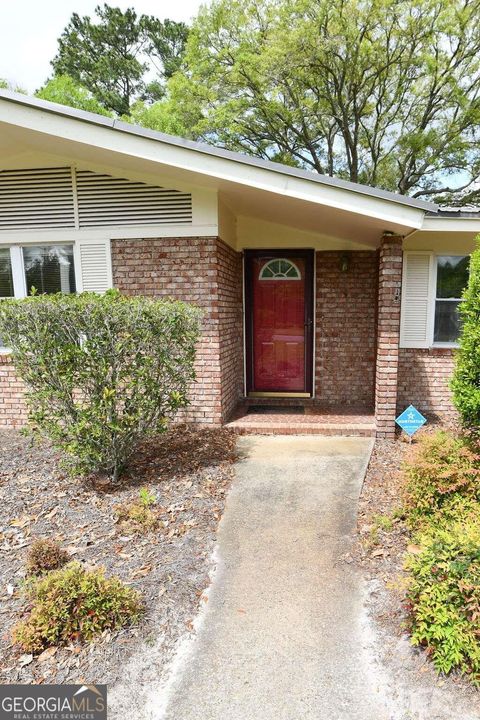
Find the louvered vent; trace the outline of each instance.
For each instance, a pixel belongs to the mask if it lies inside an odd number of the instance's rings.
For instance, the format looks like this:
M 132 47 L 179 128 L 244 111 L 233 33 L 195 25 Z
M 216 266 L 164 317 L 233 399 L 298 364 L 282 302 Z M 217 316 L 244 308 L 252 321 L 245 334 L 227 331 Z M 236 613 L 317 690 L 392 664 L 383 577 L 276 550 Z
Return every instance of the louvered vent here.
M 406 347 L 427 347 L 430 342 L 429 323 L 430 319 L 429 306 L 431 269 L 430 271 L 431 253 L 404 253 L 404 273 L 401 326 L 401 346 Z
M 175 223 L 183 223 L 187 224 L 192 222 L 192 203 L 190 194 L 123 179 L 86 171 L 77 171 L 77 191 L 80 228 L 116 225 L 145 225 Z
M 45 169 L 5 170 L 0 172 L 0 230 L 17 229 L 60 228 L 71 228 L 75 227 L 72 180 L 70 168 L 49 168 Z
M 107 243 L 101 241 L 97 243 L 81 243 L 79 247 L 82 282 L 82 290 L 85 291 L 103 293 L 111 286 L 108 270 L 110 261 L 108 254 L 108 250 Z

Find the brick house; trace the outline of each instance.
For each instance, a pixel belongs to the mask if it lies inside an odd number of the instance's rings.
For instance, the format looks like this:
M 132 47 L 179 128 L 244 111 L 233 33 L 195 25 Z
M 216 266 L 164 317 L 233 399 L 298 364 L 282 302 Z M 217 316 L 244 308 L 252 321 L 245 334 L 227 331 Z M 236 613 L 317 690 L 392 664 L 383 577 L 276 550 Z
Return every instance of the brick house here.
M 126 293 L 178 298 L 200 305 L 205 312 L 188 420 L 218 425 L 231 421 L 241 427 L 246 417 L 258 431 L 263 405 L 284 407 L 283 431 L 300 430 L 286 412 L 298 413 L 305 432 L 342 432 L 393 436 L 395 415 L 411 402 L 429 417 L 450 418 L 454 415 L 448 385 L 458 331 L 457 305 L 468 274 L 468 259 L 480 229 L 480 213 L 439 210 L 434 204 L 171 137 L 117 121 L 0 90 L 0 297 L 24 297 L 33 285 L 44 292 L 103 291 L 112 286 Z M 15 426 L 26 420 L 21 384 L 16 378 L 7 347 L 0 349 L 0 425 Z

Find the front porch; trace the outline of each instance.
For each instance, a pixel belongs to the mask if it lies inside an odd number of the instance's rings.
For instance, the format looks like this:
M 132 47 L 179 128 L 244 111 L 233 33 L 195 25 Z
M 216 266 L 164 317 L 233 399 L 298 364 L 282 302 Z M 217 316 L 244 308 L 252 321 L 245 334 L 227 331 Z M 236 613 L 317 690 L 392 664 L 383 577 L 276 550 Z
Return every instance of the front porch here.
M 279 404 L 253 404 L 246 401 L 237 408 L 232 418 L 225 426 L 238 434 L 269 435 L 312 435 L 376 437 L 376 424 L 373 410 L 368 411 L 363 408 L 347 407 L 325 407 L 315 404 L 293 405 Z
M 244 365 L 236 402 L 231 394 L 222 414 L 224 425 L 241 434 L 313 434 L 393 437 L 395 432 L 402 267 L 402 241 L 400 237 L 386 234 L 381 241 L 379 249 L 367 251 L 296 250 L 290 249 L 245 251 L 242 313 L 244 337 L 243 347 Z M 231 371 L 235 359 L 232 353 L 228 359 Z M 232 378 L 232 372 L 225 372 L 225 377 Z M 266 268 L 272 276 L 263 276 Z

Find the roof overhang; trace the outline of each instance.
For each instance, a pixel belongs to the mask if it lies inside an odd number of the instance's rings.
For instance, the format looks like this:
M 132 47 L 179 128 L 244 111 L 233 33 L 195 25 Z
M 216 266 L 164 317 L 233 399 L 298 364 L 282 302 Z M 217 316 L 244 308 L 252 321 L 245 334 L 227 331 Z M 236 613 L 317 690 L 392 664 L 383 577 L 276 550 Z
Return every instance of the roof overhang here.
M 142 171 L 152 176 L 167 176 L 182 186 L 188 183 L 218 191 L 229 207 L 237 214 L 251 215 L 331 236 L 355 238 L 356 233 L 367 244 L 376 244 L 383 231 L 405 234 L 424 226 L 425 211 L 436 212 L 436 206 L 430 203 L 250 157 L 130 125 L 116 120 L 5 91 L 0 91 L 0 170 L 19 147 L 72 159 L 72 163 L 79 161 L 121 168 L 125 173 Z

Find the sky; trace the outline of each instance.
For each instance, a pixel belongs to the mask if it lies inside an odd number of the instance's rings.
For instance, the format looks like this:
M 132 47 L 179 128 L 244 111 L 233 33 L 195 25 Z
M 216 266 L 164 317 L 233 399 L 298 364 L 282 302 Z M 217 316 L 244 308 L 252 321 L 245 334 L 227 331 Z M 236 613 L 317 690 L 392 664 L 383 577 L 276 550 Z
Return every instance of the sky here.
M 58 38 L 74 12 L 80 15 L 93 15 L 95 6 L 103 4 L 103 0 L 0 0 L 0 78 L 6 79 L 32 93 L 40 87 L 51 73 L 50 62 L 56 54 Z M 107 3 L 120 8 L 134 7 L 138 14 L 153 15 L 162 19 L 168 18 L 178 21 L 189 21 L 196 13 L 202 2 L 198 0 L 175 0 L 169 4 L 158 0 L 132 0 L 125 2 L 118 0 L 111 0 Z

